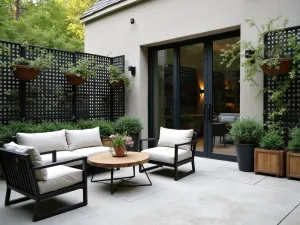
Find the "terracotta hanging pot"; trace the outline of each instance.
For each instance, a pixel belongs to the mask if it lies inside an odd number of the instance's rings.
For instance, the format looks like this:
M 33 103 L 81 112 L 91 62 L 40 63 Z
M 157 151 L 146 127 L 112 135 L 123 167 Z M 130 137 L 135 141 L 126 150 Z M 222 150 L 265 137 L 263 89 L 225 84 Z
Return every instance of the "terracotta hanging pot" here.
M 13 66 L 12 67 L 13 71 L 12 72 L 15 78 L 21 80 L 33 80 L 37 78 L 40 73 L 40 70 L 37 70 L 30 67 L 26 65 L 15 65 Z
M 85 83 L 86 81 L 86 80 L 73 74 L 65 74 L 66 77 L 69 84 L 72 85 L 81 85 Z
M 111 85 L 115 87 L 123 87 L 124 85 L 124 81 L 121 80 L 121 81 L 111 83 L 109 82 L 110 78 L 108 76 L 107 78 L 107 82 Z
M 125 147 L 114 148 L 115 152 L 115 157 L 122 157 L 126 156 L 125 151 L 126 153 L 126 147 L 124 146 Z
M 292 58 L 279 58 L 279 69 L 273 68 L 275 67 L 270 68 L 268 67 L 270 66 L 266 65 L 261 66 L 262 70 L 263 70 L 264 74 L 269 75 L 281 75 L 288 74 L 291 70 L 293 65 L 293 61 Z

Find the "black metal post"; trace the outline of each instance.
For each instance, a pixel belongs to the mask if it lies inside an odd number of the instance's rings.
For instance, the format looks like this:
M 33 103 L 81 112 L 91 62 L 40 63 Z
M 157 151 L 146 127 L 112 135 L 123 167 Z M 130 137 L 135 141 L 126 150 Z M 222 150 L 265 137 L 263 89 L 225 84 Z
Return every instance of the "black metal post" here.
M 114 120 L 113 107 L 113 100 L 114 102 L 113 95 L 113 87 L 108 81 L 108 84 L 110 88 L 110 121 L 113 121 Z M 110 61 L 110 65 L 114 64 L 113 63 L 113 59 L 111 57 Z
M 19 83 L 19 90 L 20 108 L 20 121 L 25 121 L 26 119 L 26 81 L 22 80 L 20 80 Z M 24 58 L 26 58 L 26 48 L 23 46 L 21 46 L 20 49 L 20 56 Z
M 72 85 L 72 120 L 75 122 L 77 119 L 77 87 L 76 85 Z M 73 56 L 73 64 L 77 63 L 76 62 L 76 54 L 74 51 Z

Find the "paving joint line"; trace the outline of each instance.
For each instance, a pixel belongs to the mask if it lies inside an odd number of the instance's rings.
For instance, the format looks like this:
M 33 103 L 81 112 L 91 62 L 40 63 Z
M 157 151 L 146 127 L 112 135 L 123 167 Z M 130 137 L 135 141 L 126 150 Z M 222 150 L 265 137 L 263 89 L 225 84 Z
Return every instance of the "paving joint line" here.
M 280 225 L 292 212 L 300 205 L 300 201 L 286 216 L 276 225 Z

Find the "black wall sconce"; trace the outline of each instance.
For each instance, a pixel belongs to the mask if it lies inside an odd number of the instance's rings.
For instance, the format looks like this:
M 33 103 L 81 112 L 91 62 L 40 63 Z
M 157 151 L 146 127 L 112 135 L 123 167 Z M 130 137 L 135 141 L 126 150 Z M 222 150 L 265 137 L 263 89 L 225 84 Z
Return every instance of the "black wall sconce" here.
M 204 93 L 204 89 L 200 89 L 200 98 Z
M 134 24 L 135 23 L 135 19 L 133 18 L 131 18 L 130 21 L 131 24 Z
M 132 76 L 135 76 L 136 74 L 136 67 L 132 66 L 129 66 L 128 69 L 128 71 L 130 71 Z

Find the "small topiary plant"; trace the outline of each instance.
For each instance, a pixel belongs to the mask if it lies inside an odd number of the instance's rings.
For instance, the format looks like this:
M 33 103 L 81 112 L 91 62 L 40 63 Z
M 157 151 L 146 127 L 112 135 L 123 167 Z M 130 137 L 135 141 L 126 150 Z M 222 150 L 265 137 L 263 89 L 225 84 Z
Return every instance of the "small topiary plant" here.
M 232 128 L 230 130 L 230 134 L 236 144 L 257 144 L 261 140 L 263 133 L 263 125 L 259 123 L 252 119 L 242 119 L 238 121 L 237 121 L 232 124 Z
M 123 117 L 122 117 L 115 122 L 114 127 L 115 132 L 120 134 L 125 133 L 132 135 L 138 134 L 142 131 L 143 127 L 143 126 L 139 119 L 133 117 L 125 116 Z
M 288 150 L 295 153 L 300 153 L 300 128 L 298 127 L 296 127 L 292 129 L 290 133 L 291 140 L 288 143 Z
M 280 135 L 280 131 L 276 130 L 268 130 L 270 131 L 266 132 L 262 138 L 260 143 L 259 144 L 262 149 L 269 150 L 281 150 L 283 149 L 285 144 L 282 135 Z

